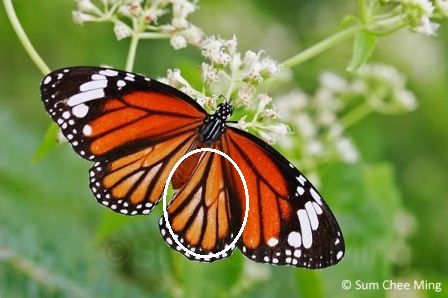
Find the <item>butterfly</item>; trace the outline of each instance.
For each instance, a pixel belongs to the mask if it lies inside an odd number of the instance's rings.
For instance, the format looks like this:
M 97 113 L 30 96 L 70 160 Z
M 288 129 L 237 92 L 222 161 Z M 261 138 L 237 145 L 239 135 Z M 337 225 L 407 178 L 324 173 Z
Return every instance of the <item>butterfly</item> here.
M 160 233 L 167 244 L 190 259 L 209 262 L 229 256 L 237 246 L 247 258 L 256 262 L 310 268 L 324 268 L 338 263 L 344 257 L 345 245 L 340 228 L 333 214 L 317 190 L 297 168 L 271 146 L 252 134 L 229 125 L 229 119 L 234 109 L 229 102 L 219 104 L 215 113 L 210 115 L 193 99 L 177 89 L 141 75 L 115 69 L 96 67 L 70 67 L 54 71 L 43 78 L 41 85 L 41 95 L 44 106 L 76 153 L 94 163 L 89 172 L 91 189 L 98 202 L 116 212 L 127 215 L 146 215 L 159 202 L 169 173 L 178 160 L 187 153 L 197 148 L 210 148 L 222 151 L 236 162 L 246 180 L 249 198 L 247 223 L 240 238 L 227 252 L 217 256 L 199 258 L 181 249 L 175 240 L 193 252 L 208 256 L 228 248 L 242 224 L 246 208 L 244 187 L 236 169 L 220 155 L 209 152 L 192 155 L 179 165 L 171 180 L 175 192 L 167 208 L 168 218 L 173 234 L 169 232 L 164 217 L 159 220 Z

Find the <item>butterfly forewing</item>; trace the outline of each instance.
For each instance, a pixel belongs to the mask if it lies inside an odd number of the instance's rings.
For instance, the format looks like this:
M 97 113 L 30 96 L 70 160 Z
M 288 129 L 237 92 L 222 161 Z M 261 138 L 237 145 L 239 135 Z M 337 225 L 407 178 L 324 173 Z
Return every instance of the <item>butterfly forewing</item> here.
M 96 162 L 90 172 L 90 187 L 99 202 L 117 212 L 129 215 L 147 214 L 160 198 L 165 180 L 174 163 L 193 146 L 196 139 L 197 131 L 207 114 L 193 99 L 171 87 L 137 74 L 99 67 L 73 67 L 55 71 L 46 76 L 41 85 L 42 99 L 47 110 L 53 119 L 60 127 L 62 132 L 77 153 L 82 157 Z
M 46 76 L 42 82 L 41 89 L 42 99 L 47 110 L 53 119 L 60 127 L 64 135 L 78 154 L 89 160 L 112 160 L 146 147 L 157 140 L 187 130 L 197 128 L 205 118 L 207 114 L 196 102 L 176 89 L 140 75 L 106 68 L 88 67 L 72 67 L 55 71 Z

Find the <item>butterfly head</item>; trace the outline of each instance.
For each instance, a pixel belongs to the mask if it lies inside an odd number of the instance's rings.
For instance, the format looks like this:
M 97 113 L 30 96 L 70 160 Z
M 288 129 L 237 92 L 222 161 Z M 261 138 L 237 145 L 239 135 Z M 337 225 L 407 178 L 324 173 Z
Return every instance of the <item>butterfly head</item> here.
M 223 103 L 221 103 L 219 104 L 215 113 L 216 116 L 222 120 L 226 121 L 228 117 L 230 117 L 233 113 L 233 107 L 227 102 Z

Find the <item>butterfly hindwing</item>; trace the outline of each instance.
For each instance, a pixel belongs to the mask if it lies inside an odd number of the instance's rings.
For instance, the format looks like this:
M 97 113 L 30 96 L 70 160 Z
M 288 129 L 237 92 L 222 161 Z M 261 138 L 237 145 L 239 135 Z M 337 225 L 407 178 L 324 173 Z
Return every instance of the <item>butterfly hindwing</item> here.
M 206 152 L 202 154 L 198 153 L 189 157 L 200 156 L 196 166 L 188 182 L 176 191 L 167 209 L 169 222 L 174 235 L 170 234 L 164 217 L 161 218 L 159 223 L 162 236 L 169 246 L 185 255 L 188 259 L 210 262 L 229 256 L 235 247 L 231 247 L 225 252 L 218 256 L 210 256 L 210 254 L 216 254 L 230 246 L 236 233 L 232 233 L 232 216 L 229 205 L 231 199 L 228 192 L 228 186 L 224 177 L 227 160 L 216 153 Z M 188 249 L 197 254 L 204 255 L 199 258 L 184 250 L 174 241 L 173 237 L 179 241 Z
M 279 265 L 290 265 L 309 268 L 322 268 L 336 264 L 342 259 L 344 252 L 344 241 L 339 227 L 331 211 L 314 187 L 298 170 L 273 148 L 259 139 L 246 132 L 230 127 L 223 136 L 224 147 L 230 156 L 239 166 L 242 171 L 248 185 L 250 200 L 248 221 L 238 245 L 245 256 L 254 261 Z M 245 208 L 245 195 L 239 177 L 234 170 L 230 170 L 233 183 L 235 196 L 232 200 L 231 210 L 240 214 L 241 221 L 243 212 Z
M 166 179 L 168 178 L 169 173 L 177 161 L 185 154 L 186 154 L 195 143 L 194 132 L 187 132 L 147 147 L 132 154 L 127 155 L 112 161 L 102 161 L 96 162 L 90 170 L 90 186 L 97 200 L 102 204 L 117 212 L 128 215 L 148 214 L 159 201 L 162 195 Z

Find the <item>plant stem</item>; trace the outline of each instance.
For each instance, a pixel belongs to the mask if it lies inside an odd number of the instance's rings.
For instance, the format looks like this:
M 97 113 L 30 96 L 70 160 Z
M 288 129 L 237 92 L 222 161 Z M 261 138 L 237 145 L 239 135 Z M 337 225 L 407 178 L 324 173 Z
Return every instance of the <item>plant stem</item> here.
M 363 25 L 355 25 L 337 33 L 327 38 L 305 50 L 290 58 L 282 62 L 283 66 L 287 68 L 291 68 L 296 66 L 310 59 L 344 41 L 352 37 L 357 33 L 363 29 Z
M 368 15 L 367 10 L 366 0 L 358 0 L 359 14 L 361 20 L 363 24 L 367 23 L 368 19 Z
M 125 70 L 128 71 L 132 71 L 134 66 L 135 59 L 138 43 L 140 39 L 139 33 L 134 32 L 132 35 L 131 40 L 130 46 L 128 52 L 127 60 Z
M 134 33 L 132 34 L 131 41 L 128 53 L 126 65 L 126 71 L 132 71 L 134 66 L 135 58 L 138 45 L 140 39 L 163 39 L 168 38 L 171 36 L 168 34 L 157 32 L 141 32 L 140 27 L 138 30 L 134 30 Z M 138 25 L 134 25 L 134 27 L 138 27 Z
M 31 43 L 18 19 L 13 6 L 11 0 L 3 0 L 6 12 L 10 22 L 16 34 L 23 46 L 25 50 L 32 60 L 36 65 L 41 72 L 44 75 L 50 72 L 50 68 L 46 64 L 37 52 Z
M 366 102 L 364 102 L 357 107 L 352 110 L 341 119 L 341 123 L 343 127 L 343 129 L 346 129 L 358 122 L 369 114 L 373 111 L 369 104 Z
M 68 294 L 74 297 L 89 297 L 88 293 L 84 289 L 79 287 L 70 281 L 59 275 L 52 273 L 44 267 L 18 254 L 12 250 L 6 247 L 0 246 L 0 263 L 7 263 L 17 271 L 23 274 L 28 278 L 33 281 L 49 289 L 58 290 L 65 294 Z
M 143 32 L 139 34 L 139 38 L 142 39 L 162 39 L 169 38 L 170 36 L 169 34 L 157 32 Z

